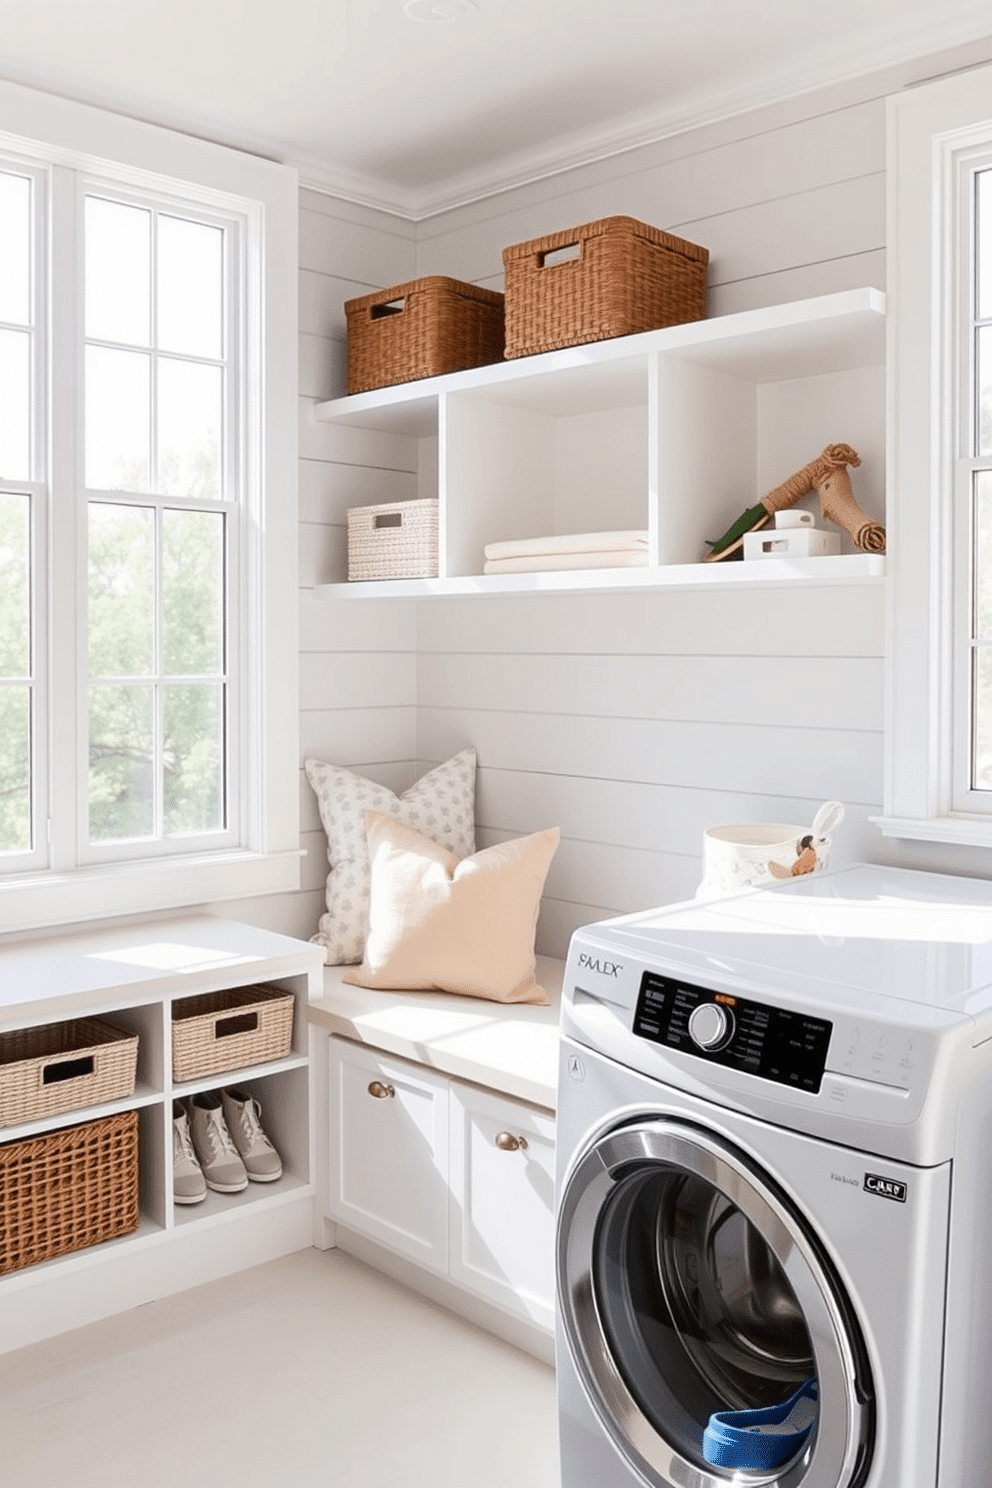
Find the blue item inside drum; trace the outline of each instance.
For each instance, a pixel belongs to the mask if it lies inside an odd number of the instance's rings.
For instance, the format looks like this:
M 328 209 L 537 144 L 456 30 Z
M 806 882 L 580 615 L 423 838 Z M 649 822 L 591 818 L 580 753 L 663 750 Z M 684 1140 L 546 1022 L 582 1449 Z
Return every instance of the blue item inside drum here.
M 718 1412 L 711 1416 L 703 1437 L 703 1454 L 707 1462 L 725 1468 L 751 1470 L 774 1468 L 785 1462 L 799 1450 L 815 1425 L 818 1413 L 816 1377 L 807 1380 L 788 1400 L 774 1406 L 750 1410 Z

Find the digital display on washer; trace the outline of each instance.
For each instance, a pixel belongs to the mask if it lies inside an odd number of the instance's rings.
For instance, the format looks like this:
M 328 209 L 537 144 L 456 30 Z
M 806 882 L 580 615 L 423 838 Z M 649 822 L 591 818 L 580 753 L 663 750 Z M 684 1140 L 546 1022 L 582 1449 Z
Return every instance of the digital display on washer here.
M 632 1032 L 647 1040 L 788 1086 L 818 1094 L 822 1078 L 833 1024 L 827 1020 L 707 989 L 647 971 L 642 978 Z

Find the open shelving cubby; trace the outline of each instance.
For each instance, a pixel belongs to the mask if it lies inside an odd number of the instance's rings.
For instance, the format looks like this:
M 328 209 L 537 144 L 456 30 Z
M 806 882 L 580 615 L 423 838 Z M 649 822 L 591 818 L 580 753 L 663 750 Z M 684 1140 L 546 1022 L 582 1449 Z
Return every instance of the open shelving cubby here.
M 118 1098 L 0 1127 L 0 1144 L 14 1143 L 131 1110 L 138 1116 L 138 1229 L 0 1275 L 0 1352 L 189 1285 L 191 1276 L 218 1276 L 310 1243 L 315 1189 L 308 1003 L 321 992 L 323 960 L 319 948 L 273 933 L 201 913 L 86 929 L 11 943 L 0 949 L 0 1030 L 26 1029 L 88 1017 L 104 1019 L 138 1038 L 135 1089 Z M 262 1105 L 265 1126 L 283 1160 L 282 1178 L 230 1195 L 211 1192 L 203 1202 L 189 1206 L 173 1203 L 173 1101 L 233 1084 L 247 1089 Z M 286 1054 L 186 1080 L 176 1079 L 172 1059 L 172 1014 L 175 1001 L 261 984 L 294 997 L 291 1043 Z M 231 1239 L 219 1240 L 214 1233 L 231 1225 Z
M 705 548 L 739 513 L 833 442 L 846 442 L 859 450 L 863 464 L 853 477 L 857 499 L 878 521 L 883 521 L 885 298 L 880 290 L 865 288 L 551 352 L 333 400 L 316 406 L 319 421 L 408 437 L 416 443 L 421 495 L 430 494 L 435 463 L 439 518 L 439 577 L 317 585 L 317 598 L 411 596 L 782 582 L 831 583 L 878 579 L 884 572 L 884 558 L 849 550 L 830 558 L 704 564 Z M 484 575 L 484 546 L 493 541 L 634 528 L 648 531 L 647 567 Z M 368 505 L 378 500 L 370 471 Z

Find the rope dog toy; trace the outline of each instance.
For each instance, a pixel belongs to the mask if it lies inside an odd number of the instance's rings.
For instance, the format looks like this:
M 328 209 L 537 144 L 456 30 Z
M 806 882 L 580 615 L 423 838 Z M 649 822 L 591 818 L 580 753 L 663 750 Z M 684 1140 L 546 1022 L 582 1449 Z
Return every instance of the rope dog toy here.
M 844 444 L 827 445 L 820 455 L 765 495 L 758 504 L 745 511 L 720 539 L 706 544 L 712 549 L 703 560 L 709 562 L 721 561 L 740 552 L 746 532 L 759 530 L 768 523 L 775 512 L 790 507 L 812 489 L 820 497 L 821 515 L 844 529 L 859 550 L 871 553 L 885 552 L 885 528 L 870 519 L 855 500 L 847 466 L 860 466 L 860 456 L 851 446 Z

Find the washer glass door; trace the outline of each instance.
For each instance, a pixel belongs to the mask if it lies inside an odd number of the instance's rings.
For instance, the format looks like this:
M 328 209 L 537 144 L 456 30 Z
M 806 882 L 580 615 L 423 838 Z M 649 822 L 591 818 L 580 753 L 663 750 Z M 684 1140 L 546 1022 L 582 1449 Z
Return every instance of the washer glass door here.
M 715 1466 L 704 1455 L 703 1435 L 713 1413 L 779 1406 L 809 1380 L 817 1382 L 813 1429 L 776 1465 L 748 1471 L 749 1480 L 803 1485 L 807 1488 L 852 1488 L 868 1471 L 873 1419 L 862 1343 L 843 1291 L 806 1224 L 769 1178 L 743 1154 L 713 1134 L 685 1122 L 654 1117 L 608 1133 L 579 1160 L 565 1183 L 559 1215 L 559 1286 L 562 1323 L 576 1366 L 608 1430 L 622 1450 L 654 1484 L 725 1483 L 747 1460 Z

